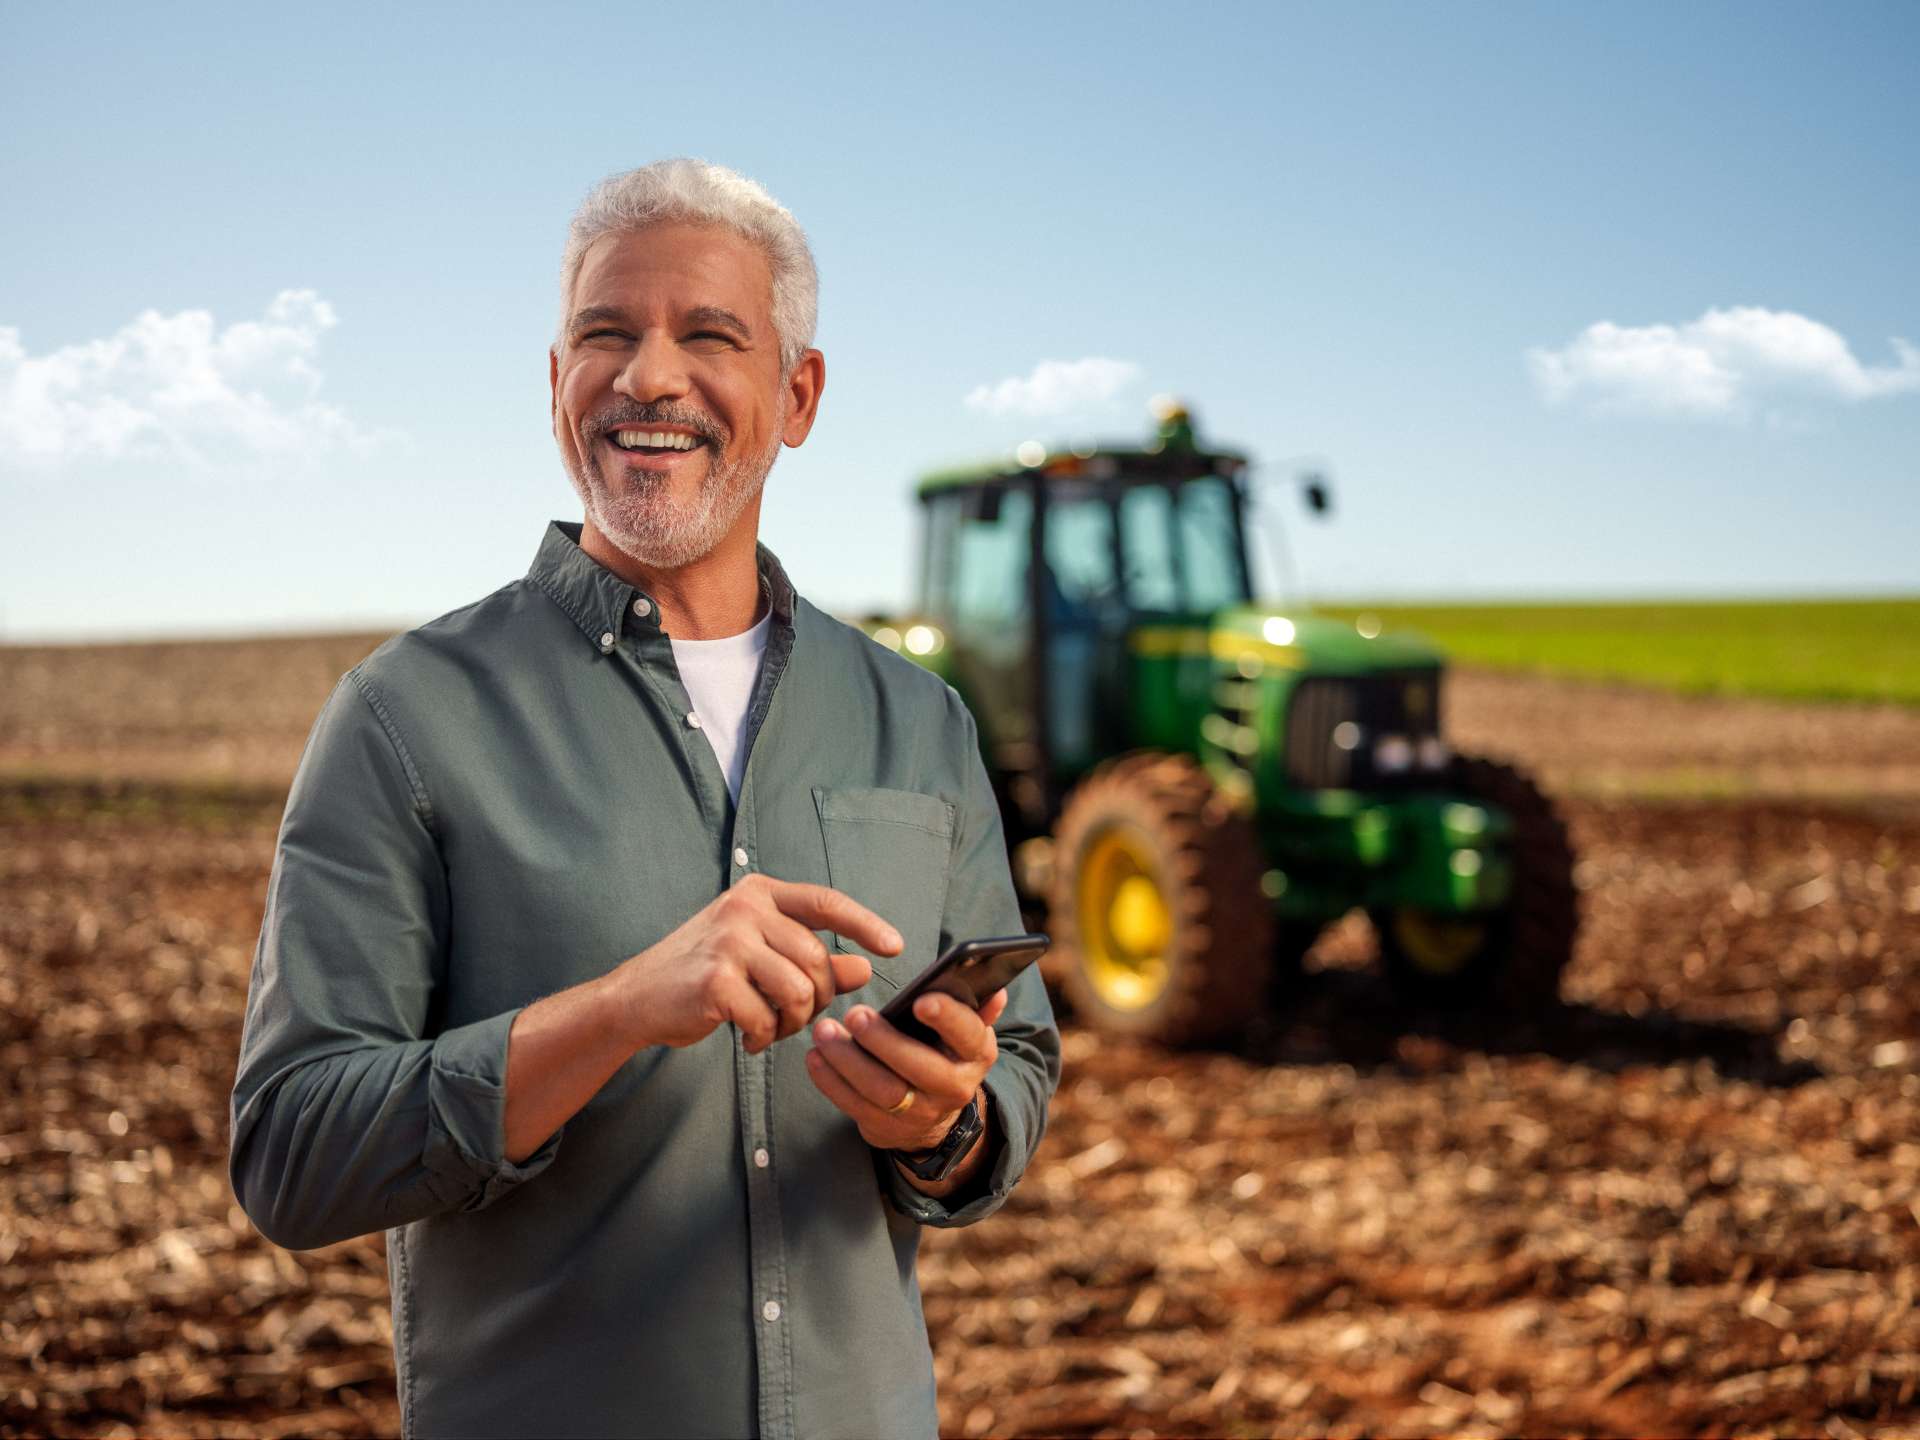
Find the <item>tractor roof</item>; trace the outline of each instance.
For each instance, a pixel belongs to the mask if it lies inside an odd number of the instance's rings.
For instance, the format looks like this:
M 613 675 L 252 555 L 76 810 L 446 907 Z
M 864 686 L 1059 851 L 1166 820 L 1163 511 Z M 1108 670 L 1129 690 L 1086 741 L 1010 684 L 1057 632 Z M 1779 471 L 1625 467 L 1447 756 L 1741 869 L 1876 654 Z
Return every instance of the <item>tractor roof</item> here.
M 1024 442 L 1013 455 L 922 474 L 915 490 L 921 500 L 948 490 L 1005 483 L 1037 472 L 1048 479 L 1117 480 L 1123 483 L 1162 483 L 1215 474 L 1233 475 L 1247 466 L 1247 456 L 1237 451 L 1201 449 L 1196 442 L 1190 414 L 1184 406 L 1171 404 L 1160 407 L 1157 431 L 1145 446 L 1105 444 L 1076 446 L 1053 451 L 1035 441 Z

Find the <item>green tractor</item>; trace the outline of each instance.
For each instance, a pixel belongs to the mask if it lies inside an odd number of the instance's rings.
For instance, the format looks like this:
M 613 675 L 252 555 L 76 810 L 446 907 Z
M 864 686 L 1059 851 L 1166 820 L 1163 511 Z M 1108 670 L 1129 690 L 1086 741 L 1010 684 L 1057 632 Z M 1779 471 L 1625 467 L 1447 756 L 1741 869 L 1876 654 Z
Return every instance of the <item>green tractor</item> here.
M 917 486 L 924 516 L 921 601 L 915 614 L 867 619 L 867 633 L 947 679 L 974 712 L 1025 902 L 1044 907 L 1056 946 L 1045 967 L 1080 1018 L 1100 1029 L 1183 1045 L 1229 1038 L 1274 1002 L 1323 926 L 1359 906 L 1373 922 L 1384 970 L 1398 992 L 1421 1005 L 1550 1006 L 1579 927 L 1571 847 L 1556 809 L 1528 777 L 1508 764 L 1452 753 L 1440 731 L 1443 656 L 1425 641 L 1253 599 L 1247 540 L 1250 470 L 1243 454 L 1200 448 L 1186 410 L 1168 405 L 1145 447 L 1021 448 L 1017 461 L 928 474 Z M 1327 507 L 1318 482 L 1306 494 L 1314 510 Z

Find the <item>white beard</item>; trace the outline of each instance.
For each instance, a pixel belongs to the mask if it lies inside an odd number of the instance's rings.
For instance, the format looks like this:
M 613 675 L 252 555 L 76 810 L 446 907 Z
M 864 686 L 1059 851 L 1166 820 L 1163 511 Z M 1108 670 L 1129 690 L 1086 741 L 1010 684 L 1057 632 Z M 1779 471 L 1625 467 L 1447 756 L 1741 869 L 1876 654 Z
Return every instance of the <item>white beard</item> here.
M 783 404 L 775 428 L 775 438 L 764 456 L 749 456 L 730 464 L 721 462 L 712 446 L 709 470 L 698 494 L 685 502 L 677 501 L 668 481 L 638 472 L 622 477 L 617 489 L 609 483 L 600 463 L 597 444 L 582 450 L 582 462 L 566 467 L 589 520 L 615 547 L 641 564 L 656 570 L 678 569 L 705 557 L 728 534 L 748 504 L 759 494 L 778 454 L 785 413 Z

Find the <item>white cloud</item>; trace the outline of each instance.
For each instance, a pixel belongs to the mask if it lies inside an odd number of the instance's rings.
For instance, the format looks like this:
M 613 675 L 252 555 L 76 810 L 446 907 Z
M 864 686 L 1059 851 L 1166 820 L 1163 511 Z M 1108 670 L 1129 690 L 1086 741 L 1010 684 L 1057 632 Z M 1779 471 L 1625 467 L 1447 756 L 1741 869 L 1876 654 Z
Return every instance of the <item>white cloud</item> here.
M 1802 315 L 1751 306 L 1709 310 L 1698 319 L 1681 325 L 1620 326 L 1604 321 L 1590 326 L 1562 350 L 1530 349 L 1525 357 L 1537 387 L 1549 403 L 1582 402 L 1595 411 L 1743 419 L 1764 399 L 1859 401 L 1920 391 L 1920 350 L 1898 337 L 1890 341 L 1897 363 L 1887 366 L 1862 365 L 1838 331 Z
M 1026 377 L 1008 377 L 995 383 L 976 386 L 964 399 L 969 408 L 995 415 L 1051 416 L 1065 414 L 1105 403 L 1141 375 L 1140 367 L 1131 362 L 1099 357 L 1088 357 L 1073 361 L 1042 360 Z
M 26 353 L 18 328 L 0 326 L 0 456 L 49 466 L 80 459 L 138 456 L 213 459 L 235 454 L 311 454 L 332 444 L 360 445 L 365 439 L 341 410 L 318 399 L 323 377 L 315 362 L 321 337 L 338 322 L 333 308 L 310 289 L 279 292 L 260 319 L 237 322 L 217 331 L 211 312 L 190 309 L 169 316 L 148 310 L 107 338 L 68 345 L 36 357 Z

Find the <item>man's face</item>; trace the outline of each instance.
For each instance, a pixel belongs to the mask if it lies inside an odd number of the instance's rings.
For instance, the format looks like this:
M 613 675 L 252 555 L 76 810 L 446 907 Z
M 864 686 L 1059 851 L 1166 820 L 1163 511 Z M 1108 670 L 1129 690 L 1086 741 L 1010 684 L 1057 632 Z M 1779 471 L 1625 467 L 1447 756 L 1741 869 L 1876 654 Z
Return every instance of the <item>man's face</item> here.
M 600 238 L 585 254 L 570 301 L 566 328 L 550 364 L 555 439 L 591 521 L 616 547 L 652 568 L 678 568 L 711 552 L 756 498 L 781 444 L 799 445 L 812 425 L 823 371 L 818 352 L 810 351 L 790 376 L 782 371 L 772 316 L 772 271 L 759 249 L 729 231 L 708 225 L 668 223 Z

